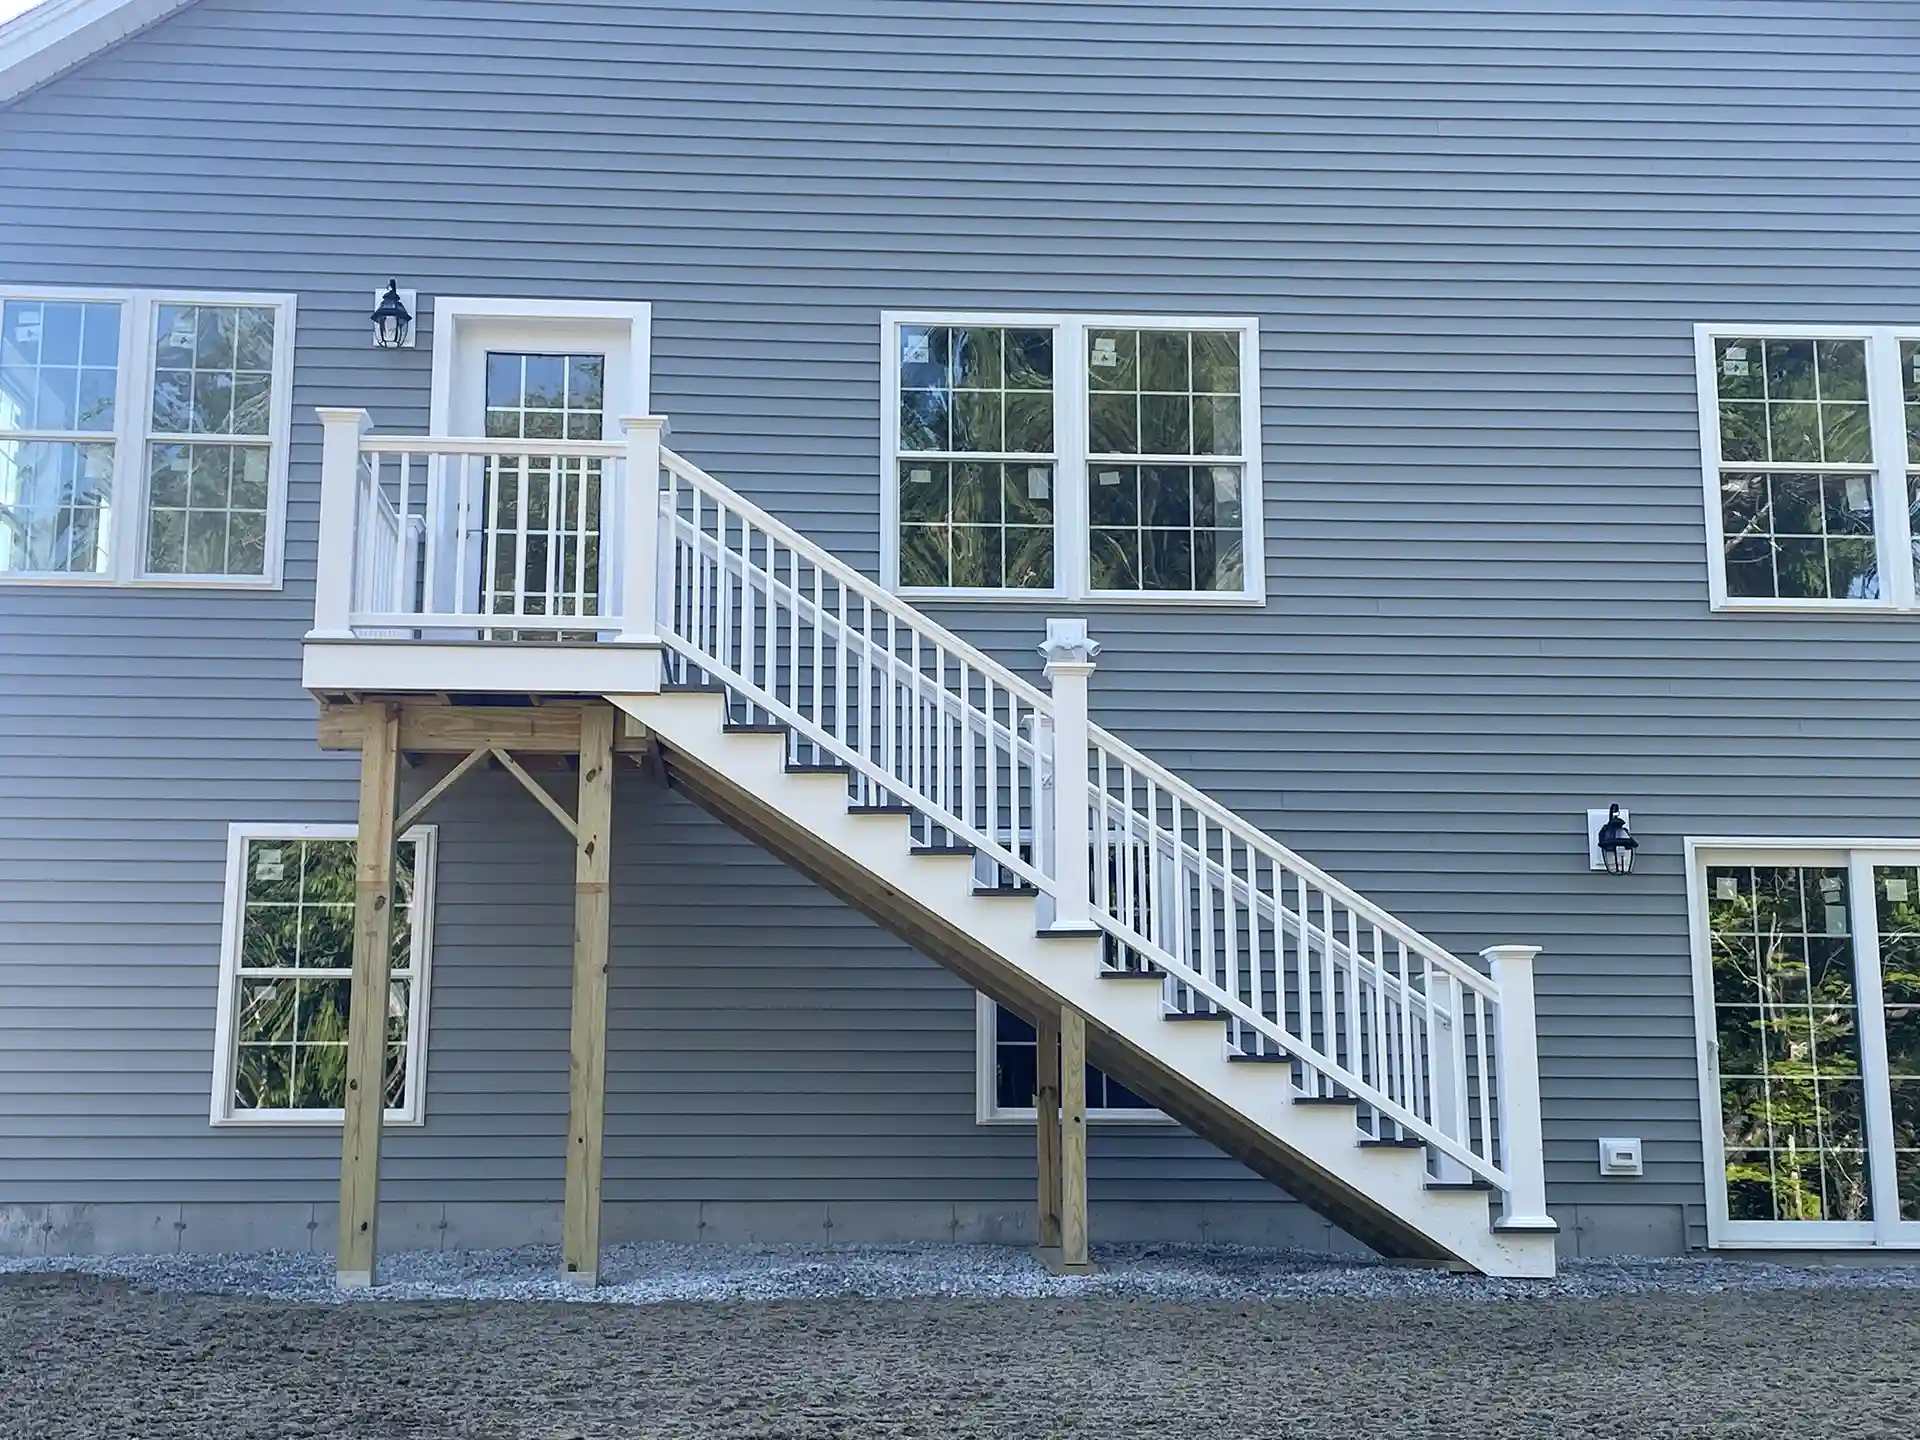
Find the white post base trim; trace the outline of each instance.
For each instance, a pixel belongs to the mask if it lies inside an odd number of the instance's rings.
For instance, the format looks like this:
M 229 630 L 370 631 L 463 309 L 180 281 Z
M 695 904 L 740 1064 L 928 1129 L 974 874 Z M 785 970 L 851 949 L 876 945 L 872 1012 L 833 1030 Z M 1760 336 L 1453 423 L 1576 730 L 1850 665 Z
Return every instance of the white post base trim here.
M 371 1273 L 364 1271 L 341 1271 L 336 1273 L 336 1287 L 345 1290 L 359 1290 L 372 1288 L 373 1280 Z

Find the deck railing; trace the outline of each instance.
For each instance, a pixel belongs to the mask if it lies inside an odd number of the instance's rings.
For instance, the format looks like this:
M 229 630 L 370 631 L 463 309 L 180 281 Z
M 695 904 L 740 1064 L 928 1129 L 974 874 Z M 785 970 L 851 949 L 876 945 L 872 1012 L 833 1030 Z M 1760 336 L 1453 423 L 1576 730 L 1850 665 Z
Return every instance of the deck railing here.
M 1440 1179 L 1481 1181 L 1504 1192 L 1507 1224 L 1546 1226 L 1530 946 L 1484 950 L 1487 970 L 1455 956 L 1089 720 L 1088 693 L 1097 650 L 1080 621 L 1050 621 L 1043 691 L 662 445 L 658 419 L 627 420 L 621 443 L 373 437 L 363 411 L 327 411 L 327 422 L 315 636 L 641 642 L 665 647 L 680 678 L 720 682 L 746 717 L 781 721 L 803 756 L 846 767 L 856 800 L 908 810 L 922 844 L 970 844 L 999 883 L 1032 887 L 1043 926 L 1103 935 L 1108 964 L 1163 973 L 1170 1006 L 1222 1011 L 1237 1051 L 1284 1067 L 1304 1094 L 1353 1097 L 1360 1123 L 1378 1137 L 1423 1141 Z M 328 555 L 365 558 L 333 575 Z

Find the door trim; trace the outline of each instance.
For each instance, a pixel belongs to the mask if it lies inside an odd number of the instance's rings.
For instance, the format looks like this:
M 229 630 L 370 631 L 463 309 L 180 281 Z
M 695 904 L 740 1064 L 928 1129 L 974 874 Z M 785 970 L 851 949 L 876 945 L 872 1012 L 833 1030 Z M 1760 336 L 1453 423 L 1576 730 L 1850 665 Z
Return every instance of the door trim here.
M 650 394 L 651 304 L 642 302 L 439 296 L 432 301 L 432 365 L 429 422 L 430 435 L 449 435 L 453 405 L 453 389 L 460 328 L 465 321 L 498 321 L 553 322 L 557 326 L 572 322 L 626 322 L 629 336 L 629 389 L 621 404 L 612 395 L 606 397 L 605 418 L 616 435 L 621 419 L 651 415 Z
M 1684 843 L 1705 1201 L 1709 1248 L 1795 1249 L 1920 1248 L 1920 1225 L 1902 1221 L 1882 1203 L 1887 1187 L 1879 1177 L 1891 1164 L 1891 1157 L 1875 1157 L 1871 1147 L 1879 1137 L 1873 1109 L 1885 1107 L 1885 1092 L 1865 1094 L 1870 1165 L 1874 1175 L 1874 1221 L 1755 1222 L 1729 1220 L 1725 1182 L 1725 1149 L 1716 1072 L 1713 976 L 1702 882 L 1706 865 L 1716 859 L 1757 860 L 1780 864 L 1842 866 L 1849 870 L 1849 904 L 1873 904 L 1871 884 L 1862 893 L 1857 884 L 1861 868 L 1880 863 L 1920 863 L 1920 839 L 1805 837 L 1687 837 Z M 1869 1057 L 1868 998 L 1880 998 L 1877 921 L 1863 927 L 1858 909 L 1848 919 L 1853 933 L 1863 1079 L 1870 1092 L 1875 1070 L 1884 1083 L 1884 1055 Z

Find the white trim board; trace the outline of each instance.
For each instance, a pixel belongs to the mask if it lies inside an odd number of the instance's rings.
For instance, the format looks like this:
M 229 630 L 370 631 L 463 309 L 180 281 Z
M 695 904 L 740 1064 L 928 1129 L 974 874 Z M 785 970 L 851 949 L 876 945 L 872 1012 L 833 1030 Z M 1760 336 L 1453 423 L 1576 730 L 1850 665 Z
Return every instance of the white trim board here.
M 194 0 L 46 0 L 0 27 L 0 106 L 98 55 L 125 38 L 152 25 L 191 4 Z
M 538 333 L 544 329 L 563 337 L 568 324 L 623 323 L 629 328 L 629 389 L 623 405 L 611 394 L 604 401 L 606 439 L 620 439 L 619 421 L 626 416 L 650 416 L 650 367 L 651 305 L 645 302 L 442 296 L 432 298 L 432 359 L 429 434 L 450 435 L 454 404 L 454 373 L 461 327 L 468 322 L 497 322 L 504 326 L 525 326 L 528 344 L 539 344 Z

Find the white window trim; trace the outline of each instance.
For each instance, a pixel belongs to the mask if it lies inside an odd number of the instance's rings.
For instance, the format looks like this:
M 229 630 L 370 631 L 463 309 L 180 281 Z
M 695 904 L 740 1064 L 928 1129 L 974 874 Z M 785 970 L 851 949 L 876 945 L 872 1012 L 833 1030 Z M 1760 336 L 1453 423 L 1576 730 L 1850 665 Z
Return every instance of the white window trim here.
M 1920 328 L 1852 325 L 1705 323 L 1694 326 L 1695 354 L 1711 608 L 1716 611 L 1800 612 L 1890 614 L 1920 611 L 1920 596 L 1916 592 L 1905 478 L 1909 467 L 1899 357 L 1900 342 L 1920 340 Z M 1875 460 L 1874 488 L 1875 530 L 1882 594 L 1877 600 L 1746 597 L 1728 596 L 1719 471 L 1722 467 L 1718 388 L 1713 349 L 1715 340 L 1735 338 L 1861 339 L 1866 341 L 1871 434 Z M 1811 465 L 1802 468 L 1816 471 L 1826 467 Z
M 245 897 L 245 865 L 248 841 L 258 839 L 356 839 L 355 824 L 278 824 L 266 822 L 237 822 L 229 825 L 216 1023 L 210 1124 L 216 1127 L 340 1127 L 344 1122 L 343 1110 L 281 1110 L 235 1111 L 232 1100 L 237 1060 L 236 1009 Z M 408 1107 L 384 1111 L 385 1125 L 415 1127 L 424 1125 L 438 826 L 416 824 L 398 839 L 417 843 L 411 939 L 413 974 L 408 1025 L 407 1083 Z
M 1266 604 L 1264 494 L 1261 469 L 1260 348 L 1258 321 L 1252 317 L 942 310 L 889 310 L 881 312 L 881 551 L 883 584 L 903 596 L 919 600 L 947 599 L 1056 602 L 1129 607 L 1254 607 Z M 906 324 L 1051 329 L 1055 332 L 1055 500 L 1054 533 L 1055 585 L 1047 590 L 901 586 L 898 479 L 899 441 L 899 329 Z M 1244 589 L 1232 592 L 1116 592 L 1091 590 L 1085 381 L 1079 377 L 1088 329 L 1235 330 L 1240 334 L 1242 460 L 1242 484 Z M 1063 359 L 1070 357 L 1072 383 L 1063 383 Z M 1195 456 L 1187 463 L 1206 464 L 1209 457 Z
M 645 302 L 446 296 L 434 298 L 429 434 L 449 435 L 454 409 L 453 391 L 460 330 L 465 322 L 526 322 L 529 346 L 543 344 L 542 330 L 561 331 L 567 324 L 615 322 L 628 326 L 630 384 L 621 404 L 611 394 L 605 398 L 604 423 L 608 438 L 619 438 L 621 419 L 650 415 L 651 304 Z
M 997 1104 L 996 1067 L 995 1001 L 976 991 L 976 1125 L 1036 1125 L 1038 1113 L 1034 1107 L 1002 1107 Z M 1178 1125 L 1177 1121 L 1158 1109 L 1088 1108 L 1087 1122 L 1106 1125 L 1168 1127 Z
M 1801 837 L 1686 837 L 1684 842 L 1705 1196 L 1709 1248 L 1842 1249 L 1920 1249 L 1920 1221 L 1900 1221 L 1890 1165 L 1873 1164 L 1875 1220 L 1867 1221 L 1734 1221 L 1729 1218 L 1726 1199 L 1724 1131 L 1720 1114 L 1714 988 L 1703 880 L 1708 865 L 1729 863 L 1846 866 L 1850 872 L 1850 895 L 1871 894 L 1871 867 L 1878 863 L 1920 863 L 1920 839 Z M 1877 1054 L 1869 1043 L 1869 1026 L 1877 1032 L 1883 1023 L 1877 1013 L 1869 1020 L 1869 1008 L 1879 1006 L 1880 992 L 1877 942 L 1871 956 L 1855 953 L 1868 1145 L 1886 1151 L 1892 1148 L 1891 1116 L 1885 1102 L 1887 1078 L 1883 1043 Z M 1869 877 L 1864 893 L 1858 882 L 1863 868 Z M 1862 971 L 1871 968 L 1870 983 L 1859 983 Z M 1863 937 L 1854 924 L 1856 943 Z
M 0 585 L 267 591 L 282 589 L 297 295 L 275 293 L 13 285 L 0 282 L 0 301 L 106 302 L 120 304 L 122 313 L 114 430 L 91 438 L 115 444 L 111 562 L 107 574 L 0 573 Z M 269 493 L 264 577 L 171 576 L 145 573 L 141 564 L 147 525 L 147 454 L 152 427 L 153 317 L 160 304 L 246 305 L 276 309 L 272 381 L 274 397 L 269 424 Z M 257 443 L 260 437 L 231 437 Z

